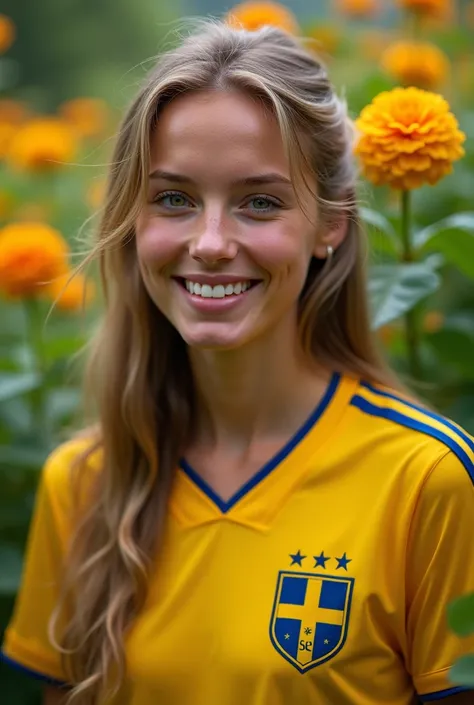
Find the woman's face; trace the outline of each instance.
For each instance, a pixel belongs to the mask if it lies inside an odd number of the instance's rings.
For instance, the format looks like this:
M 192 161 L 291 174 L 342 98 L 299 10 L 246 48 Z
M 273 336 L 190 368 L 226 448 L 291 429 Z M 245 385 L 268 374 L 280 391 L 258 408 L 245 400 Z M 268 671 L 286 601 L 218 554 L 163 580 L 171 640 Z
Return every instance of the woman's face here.
M 147 203 L 136 223 L 136 246 L 143 280 L 151 298 L 190 346 L 219 349 L 236 348 L 263 336 L 271 336 L 281 328 L 281 335 L 296 335 L 296 307 L 312 254 L 324 258 L 326 247 L 318 237 L 316 204 L 300 193 L 307 215 L 301 210 L 292 184 L 278 124 L 257 100 L 237 92 L 208 91 L 204 93 L 188 93 L 174 100 L 163 110 L 151 140 L 151 172 L 149 177 Z

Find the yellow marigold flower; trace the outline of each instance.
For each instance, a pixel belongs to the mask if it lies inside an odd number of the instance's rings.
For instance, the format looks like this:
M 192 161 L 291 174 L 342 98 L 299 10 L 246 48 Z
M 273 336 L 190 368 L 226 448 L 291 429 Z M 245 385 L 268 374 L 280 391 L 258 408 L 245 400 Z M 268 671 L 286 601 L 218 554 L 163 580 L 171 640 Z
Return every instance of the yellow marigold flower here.
M 43 293 L 45 283 L 59 276 L 67 269 L 68 247 L 66 242 L 58 231 L 45 223 L 27 222 L 9 224 L 0 230 L 0 290 L 9 297 L 18 298 L 36 296 Z
M 318 52 L 323 52 L 330 55 L 335 53 L 341 42 L 341 32 L 335 25 L 325 25 L 315 25 L 309 28 L 305 35 L 306 36 L 314 40 L 314 49 Z
M 71 279 L 71 272 L 68 272 L 56 278 L 46 287 L 45 292 L 55 303 L 60 310 L 71 312 L 79 310 L 88 305 L 93 301 L 95 294 L 95 287 L 92 280 L 88 280 L 80 273 L 75 274 Z
M 104 101 L 98 99 L 88 98 L 77 98 L 68 101 L 62 104 L 59 109 L 60 114 L 64 119 L 76 129 L 79 134 L 85 137 L 89 137 L 99 135 L 104 131 L 107 125 L 109 117 L 109 111 Z
M 442 17 L 449 16 L 452 9 L 451 6 L 452 0 L 398 0 L 398 4 L 402 9 L 414 12 L 422 16 L 437 17 Z
M 0 53 L 6 52 L 14 42 L 16 34 L 15 26 L 12 20 L 8 17 L 6 15 L 0 14 Z
M 380 9 L 379 0 L 338 0 L 338 7 L 341 13 L 356 18 L 370 17 L 377 13 Z
M 56 169 L 63 163 L 73 160 L 78 147 L 76 134 L 69 125 L 62 120 L 54 118 L 38 118 L 25 123 L 16 133 L 11 143 L 7 157 L 12 166 L 21 170 L 40 171 L 48 171 Z
M 426 183 L 433 184 L 452 171 L 452 163 L 464 155 L 464 150 L 461 145 L 465 140 L 465 135 L 460 129 L 455 116 L 451 113 L 449 104 L 442 96 L 413 87 L 408 87 L 381 93 L 367 106 L 355 122 L 360 134 L 354 150 L 359 157 L 366 177 L 376 185 L 386 184 L 396 189 L 408 190 L 419 187 Z
M 25 121 L 28 115 L 28 111 L 25 105 L 18 101 L 10 99 L 0 99 L 0 123 L 6 123 L 14 125 L 18 125 Z
M 433 89 L 440 85 L 446 80 L 449 70 L 449 62 L 447 56 L 436 46 L 428 42 L 399 41 L 389 46 L 382 55 L 381 62 L 383 69 L 398 82 L 405 85 L 410 85 L 428 89 Z
M 254 2 L 250 0 L 237 5 L 229 11 L 226 20 L 228 24 L 238 29 L 245 29 L 249 31 L 254 31 L 265 25 L 271 25 L 279 28 L 291 34 L 299 34 L 299 28 L 297 20 L 293 13 L 286 7 L 276 2 L 270 0 L 259 2 Z

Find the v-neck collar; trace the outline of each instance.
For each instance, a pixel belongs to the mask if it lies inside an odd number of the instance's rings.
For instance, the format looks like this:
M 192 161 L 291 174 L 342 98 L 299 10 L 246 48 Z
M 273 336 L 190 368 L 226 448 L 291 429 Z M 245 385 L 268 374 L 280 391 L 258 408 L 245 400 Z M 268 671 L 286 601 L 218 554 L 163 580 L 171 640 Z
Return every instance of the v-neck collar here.
M 267 522 L 269 505 L 273 508 L 280 506 L 282 497 L 288 493 L 294 483 L 307 468 L 309 459 L 313 454 L 331 434 L 338 420 L 348 403 L 357 384 L 357 380 L 333 373 L 324 395 L 308 418 L 287 443 L 248 481 L 228 500 L 223 500 L 195 470 L 183 458 L 180 462 L 174 490 L 171 499 L 171 507 L 174 514 L 188 525 L 196 525 L 225 518 L 245 524 L 250 523 L 261 529 Z M 284 472 L 284 466 L 292 465 L 290 472 Z M 258 501 L 258 497 L 262 498 L 262 490 L 265 496 L 264 501 Z M 257 503 L 260 510 L 255 512 Z

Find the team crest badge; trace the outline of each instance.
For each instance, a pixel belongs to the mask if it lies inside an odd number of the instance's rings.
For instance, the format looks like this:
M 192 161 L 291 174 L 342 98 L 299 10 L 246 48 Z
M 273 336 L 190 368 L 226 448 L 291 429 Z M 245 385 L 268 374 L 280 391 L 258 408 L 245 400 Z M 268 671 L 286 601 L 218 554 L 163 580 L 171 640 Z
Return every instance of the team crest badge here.
M 288 571 L 280 571 L 278 579 L 270 627 L 271 640 L 277 651 L 302 673 L 334 657 L 342 648 L 346 639 L 354 580 L 350 577 Z

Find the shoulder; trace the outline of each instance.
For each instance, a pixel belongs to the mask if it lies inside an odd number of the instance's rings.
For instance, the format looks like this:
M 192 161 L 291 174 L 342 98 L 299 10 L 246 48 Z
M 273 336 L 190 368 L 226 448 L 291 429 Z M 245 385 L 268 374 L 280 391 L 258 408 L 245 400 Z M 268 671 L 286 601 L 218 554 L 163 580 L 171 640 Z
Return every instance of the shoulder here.
M 433 476 L 440 484 L 448 482 L 459 482 L 465 486 L 474 483 L 474 438 L 458 424 L 431 409 L 420 402 L 396 390 L 362 381 L 358 386 L 350 405 L 355 408 L 374 443 L 380 442 L 387 449 L 391 448 L 395 454 L 418 466 L 422 464 Z
M 101 452 L 97 445 L 96 439 L 90 434 L 82 434 L 74 437 L 56 447 L 45 460 L 42 470 L 39 493 L 46 502 L 51 505 L 52 509 L 63 514 L 71 511 L 77 499 L 77 492 L 87 491 L 101 464 Z M 84 463 L 79 462 L 84 458 Z

